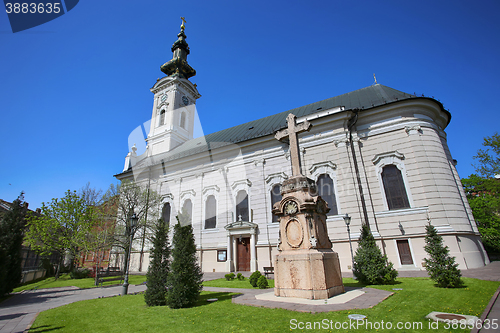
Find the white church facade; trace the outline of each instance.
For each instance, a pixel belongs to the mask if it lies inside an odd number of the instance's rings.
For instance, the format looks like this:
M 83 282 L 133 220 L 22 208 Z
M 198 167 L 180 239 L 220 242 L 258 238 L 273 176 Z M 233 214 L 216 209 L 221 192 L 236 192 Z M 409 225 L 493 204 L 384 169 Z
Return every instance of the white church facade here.
M 452 118 L 440 102 L 432 98 L 415 96 L 378 84 L 193 139 L 196 100 L 201 96 L 189 79 L 196 74 L 186 61 L 189 51 L 183 26 L 172 48 L 174 58 L 160 67 L 166 76 L 158 80 L 151 89 L 154 95 L 153 109 L 145 153 L 138 157 L 134 150 L 127 155 L 124 170 L 115 176 L 120 180 L 130 180 L 149 185 L 162 196 L 162 217 L 173 225 L 178 212 L 185 208 L 191 218 L 201 267 L 203 272 L 252 271 L 273 265 L 280 236 L 278 220 L 272 213 L 272 205 L 281 199 L 280 184 L 291 175 L 288 145 L 275 139 L 276 131 L 286 128 L 286 116 L 292 112 L 297 118 L 297 124 L 307 119 L 312 125 L 311 131 L 300 135 L 300 150 L 303 173 L 317 183 L 318 193 L 328 203 L 327 230 L 334 249 L 339 255 L 342 271 L 350 271 L 352 266 L 349 236 L 355 251 L 362 223 L 368 224 L 380 247 L 398 270 L 423 270 L 425 225 L 430 223 L 435 226 L 461 269 L 481 267 L 489 262 L 446 141 L 445 129 Z M 132 251 L 131 270 L 138 270 L 139 252 Z M 351 217 L 350 236 L 343 218 L 346 213 Z M 146 252 L 143 267 L 147 267 L 148 257 Z

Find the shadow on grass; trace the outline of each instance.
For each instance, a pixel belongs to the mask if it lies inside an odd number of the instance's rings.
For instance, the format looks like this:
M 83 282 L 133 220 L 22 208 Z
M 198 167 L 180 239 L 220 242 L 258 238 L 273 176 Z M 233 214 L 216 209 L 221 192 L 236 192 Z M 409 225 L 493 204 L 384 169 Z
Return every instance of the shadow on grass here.
M 212 302 L 208 302 L 208 299 L 213 299 L 217 297 L 218 301 L 231 300 L 234 295 L 236 295 L 235 293 L 221 292 L 207 292 L 202 294 L 201 294 L 195 306 L 195 307 L 208 305 Z
M 39 333 L 53 331 L 57 330 L 62 329 L 65 327 L 63 326 L 54 326 L 54 327 L 50 325 L 43 325 L 36 328 L 30 329 L 27 331 L 30 333 Z

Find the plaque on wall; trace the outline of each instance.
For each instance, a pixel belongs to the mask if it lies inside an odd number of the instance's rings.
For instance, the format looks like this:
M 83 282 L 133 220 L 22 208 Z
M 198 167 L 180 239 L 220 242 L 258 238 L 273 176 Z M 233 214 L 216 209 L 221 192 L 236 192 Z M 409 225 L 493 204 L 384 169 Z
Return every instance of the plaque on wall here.
M 217 253 L 217 261 L 219 262 L 223 262 L 227 261 L 227 250 L 218 250 Z

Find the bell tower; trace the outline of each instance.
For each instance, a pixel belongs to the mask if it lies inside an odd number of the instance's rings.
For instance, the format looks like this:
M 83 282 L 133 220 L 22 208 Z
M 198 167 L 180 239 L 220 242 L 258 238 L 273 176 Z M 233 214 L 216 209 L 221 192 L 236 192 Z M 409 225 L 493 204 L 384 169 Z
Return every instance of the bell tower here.
M 196 85 L 192 84 L 188 79 L 196 75 L 196 71 L 187 63 L 187 57 L 190 52 L 189 46 L 186 41 L 185 28 L 185 20 L 182 16 L 181 32 L 177 35 L 178 39 L 173 44 L 171 50 L 173 54 L 172 59 L 167 62 L 160 67 L 161 71 L 167 75 L 156 82 L 154 86 L 150 89 L 154 94 L 154 100 L 150 131 L 147 139 L 148 151 L 148 155 L 155 155 L 161 153 L 167 152 L 187 141 L 193 138 L 194 121 L 196 113 L 196 100 L 201 96 L 198 92 Z

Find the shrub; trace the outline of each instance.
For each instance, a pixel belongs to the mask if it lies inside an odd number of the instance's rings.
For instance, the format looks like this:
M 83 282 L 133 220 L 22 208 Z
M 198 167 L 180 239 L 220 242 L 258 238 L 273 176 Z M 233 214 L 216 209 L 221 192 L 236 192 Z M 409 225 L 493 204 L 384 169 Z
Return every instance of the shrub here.
M 168 239 L 169 225 L 162 219 L 160 219 L 157 224 L 153 241 L 153 246 L 151 250 L 149 268 L 146 275 L 147 281 L 147 288 L 144 295 L 146 304 L 149 306 L 161 306 L 166 305 L 166 298 L 167 294 L 166 283 L 169 272 L 169 265 L 170 249 Z
M 257 287 L 257 282 L 260 276 L 262 276 L 262 274 L 258 270 L 254 272 L 253 272 L 250 277 L 249 280 L 250 284 L 254 287 Z
M 268 282 L 265 276 L 263 275 L 262 275 L 258 278 L 257 283 L 258 288 L 263 289 L 269 288 L 268 287 Z
M 235 279 L 235 274 L 233 273 L 228 273 L 230 274 L 226 274 L 225 277 L 227 281 L 231 281 Z M 240 272 L 239 274 L 241 274 Z
M 438 234 L 436 228 L 429 223 L 426 227 L 426 233 L 425 240 L 426 244 L 424 248 L 429 255 L 430 259 L 425 258 L 424 261 L 426 264 L 426 269 L 431 279 L 435 281 L 439 287 L 448 288 L 462 287 L 463 283 L 461 279 L 461 273 L 458 267 L 458 263 L 455 263 L 455 257 L 450 257 L 448 246 L 443 246 L 442 241 L 442 237 Z
M 387 256 L 382 254 L 376 243 L 374 238 L 370 231 L 368 225 L 364 224 L 361 230 L 361 235 L 359 239 L 359 245 L 354 257 L 353 270 L 353 274 L 361 283 L 370 285 L 373 284 L 389 284 L 394 283 L 398 273 L 393 267 L 392 263 L 388 261 Z
M 90 277 L 90 270 L 86 268 L 77 268 L 79 269 L 74 269 L 70 274 L 71 279 L 81 279 Z
M 199 266 L 196 254 L 196 247 L 192 225 L 189 224 L 190 216 L 184 208 L 182 213 L 177 216 L 178 223 L 174 226 L 174 233 L 171 252 L 172 260 L 167 280 L 168 291 L 167 300 L 167 304 L 173 309 L 190 307 L 195 305 L 198 299 L 202 289 L 202 279 L 203 275 Z
M 246 278 L 241 274 L 243 273 L 238 273 L 237 275 L 237 279 L 241 281 L 242 281 Z

